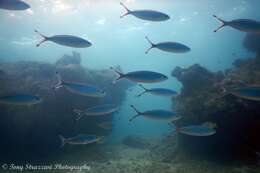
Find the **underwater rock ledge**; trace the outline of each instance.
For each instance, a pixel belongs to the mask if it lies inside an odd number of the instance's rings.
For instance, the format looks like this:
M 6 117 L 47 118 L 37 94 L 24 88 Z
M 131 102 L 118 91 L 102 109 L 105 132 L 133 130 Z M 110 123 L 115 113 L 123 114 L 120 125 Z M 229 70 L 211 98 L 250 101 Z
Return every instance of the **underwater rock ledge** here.
M 204 157 L 221 160 L 226 159 L 248 160 L 255 162 L 257 158 L 255 152 L 260 150 L 260 138 L 256 135 L 260 133 L 260 118 L 259 114 L 260 110 L 260 103 L 255 101 L 244 100 L 231 95 L 223 95 L 223 87 L 227 87 L 239 86 L 247 84 L 260 84 L 260 67 L 259 58 L 257 55 L 255 58 L 243 59 L 238 65 L 233 68 L 228 70 L 224 73 L 220 72 L 211 72 L 205 68 L 197 64 L 187 68 L 176 67 L 172 72 L 172 76 L 176 77 L 181 82 L 183 87 L 179 96 L 173 99 L 173 109 L 178 108 L 183 118 L 177 125 L 183 125 L 191 123 L 196 124 L 200 124 L 204 122 L 212 122 L 217 124 L 217 133 L 211 137 L 203 138 L 198 138 L 182 135 L 178 135 L 178 146 L 183 152 L 196 157 Z
M 74 52 L 73 55 L 65 55 L 59 59 L 53 64 L 42 62 L 31 61 L 9 62 L 4 62 L 0 64 L 0 95 L 4 95 L 18 93 L 27 93 L 41 96 L 44 100 L 41 104 L 30 107 L 19 107 L 0 105 L 0 137 L 2 140 L 0 147 L 1 159 L 6 161 L 20 158 L 27 159 L 38 157 L 48 157 L 58 152 L 60 144 L 59 134 L 70 137 L 80 133 L 86 133 L 104 136 L 108 135 L 112 129 L 103 129 L 97 126 L 99 123 L 112 121 L 113 115 L 98 117 L 85 117 L 76 123 L 76 116 L 73 112 L 73 109 L 85 109 L 89 107 L 107 103 L 120 105 L 125 98 L 125 92 L 133 84 L 124 80 L 119 82 L 115 85 L 111 83 L 116 77 L 114 73 L 109 69 L 101 70 L 94 70 L 81 66 L 81 58 L 79 53 Z M 92 98 L 79 96 L 62 89 L 55 91 L 51 88 L 57 83 L 56 71 L 59 71 L 64 81 L 77 82 L 100 86 L 106 89 L 107 95 L 103 98 Z

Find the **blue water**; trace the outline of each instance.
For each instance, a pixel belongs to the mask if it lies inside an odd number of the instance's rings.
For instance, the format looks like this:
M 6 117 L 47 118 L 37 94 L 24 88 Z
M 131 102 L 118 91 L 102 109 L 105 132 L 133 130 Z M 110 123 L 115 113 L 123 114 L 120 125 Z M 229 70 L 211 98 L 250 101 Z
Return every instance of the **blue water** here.
M 155 84 L 145 84 L 146 88 L 157 87 L 170 88 L 180 93 L 182 84 L 171 76 L 171 71 L 177 66 L 184 68 L 197 63 L 212 71 L 224 70 L 232 67 L 233 61 L 238 58 L 245 58 L 253 56 L 253 53 L 247 51 L 243 46 L 244 33 L 227 27 L 216 33 L 212 32 L 220 25 L 211 15 L 215 14 L 226 20 L 241 18 L 260 19 L 259 6 L 258 0 L 186 0 L 125 0 L 125 4 L 131 9 L 155 9 L 169 14 L 170 20 L 163 22 L 150 22 L 141 20 L 131 16 L 127 16 L 122 19 L 118 17 L 125 12 L 118 0 L 25 0 L 31 5 L 31 9 L 26 11 L 14 11 L 0 10 L 0 61 L 24 61 L 29 60 L 53 63 L 64 54 L 69 54 L 73 51 L 79 52 L 82 57 L 82 65 L 88 68 L 97 70 L 102 69 L 107 69 L 112 66 L 120 65 L 124 73 L 139 70 L 149 70 L 159 72 L 168 76 L 169 80 Z M 136 97 L 137 94 L 143 91 L 140 87 L 134 86 L 131 91 L 127 91 L 126 98 L 120 107 L 119 113 L 113 117 L 114 128 L 108 138 L 110 143 L 119 143 L 128 135 L 138 135 L 148 137 L 160 137 L 169 134 L 171 127 L 166 123 L 153 121 L 140 116 L 130 123 L 128 119 L 136 114 L 129 105 L 134 104 L 140 111 L 152 109 L 162 109 L 171 110 L 173 106 L 171 99 L 146 94 L 141 97 Z M 38 30 L 49 37 L 56 34 L 68 34 L 80 36 L 91 41 L 92 46 L 84 49 L 77 49 L 58 45 L 51 42 L 46 42 L 37 48 L 36 45 L 41 38 L 33 30 Z M 151 45 L 145 40 L 146 35 L 155 43 L 166 41 L 174 41 L 183 43 L 191 48 L 191 52 L 184 54 L 173 54 L 154 49 L 147 54 L 145 52 Z

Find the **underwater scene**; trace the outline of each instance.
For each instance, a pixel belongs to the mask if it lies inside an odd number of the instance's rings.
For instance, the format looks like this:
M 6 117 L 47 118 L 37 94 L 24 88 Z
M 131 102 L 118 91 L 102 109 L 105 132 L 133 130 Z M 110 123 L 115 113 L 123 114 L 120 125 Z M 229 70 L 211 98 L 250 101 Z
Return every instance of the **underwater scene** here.
M 100 0 L 0 0 L 0 140 L 0 173 L 24 172 L 91 173 L 260 173 L 260 0 Z

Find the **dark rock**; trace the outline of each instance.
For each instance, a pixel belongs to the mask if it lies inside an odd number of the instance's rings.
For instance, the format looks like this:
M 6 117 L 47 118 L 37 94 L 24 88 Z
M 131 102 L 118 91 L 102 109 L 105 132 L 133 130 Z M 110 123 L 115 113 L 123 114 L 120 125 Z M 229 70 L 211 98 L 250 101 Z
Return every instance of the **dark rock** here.
M 18 160 L 26 160 L 31 158 L 39 157 L 43 158 L 59 152 L 60 139 L 58 137 L 59 134 L 69 137 L 82 133 L 94 134 L 104 136 L 108 135 L 111 131 L 104 130 L 96 126 L 101 122 L 108 121 L 112 121 L 113 116 L 91 117 L 92 118 L 84 117 L 77 123 L 72 109 L 84 109 L 98 104 L 107 103 L 115 104 L 120 106 L 125 97 L 125 91 L 131 85 L 121 84 L 113 85 L 112 82 L 116 74 L 107 72 L 111 70 L 94 70 L 85 68 L 80 65 L 80 55 L 76 53 L 71 57 L 65 56 L 56 62 L 56 64 L 52 64 L 40 62 L 25 61 L 8 63 L 0 63 L 0 69 L 5 72 L 4 78 L 0 78 L 0 95 L 6 95 L 16 93 L 27 93 L 41 96 L 44 100 L 41 104 L 30 107 L 19 107 L 0 105 L 0 137 L 4 142 L 0 142 L 0 154 L 1 158 L 7 160 L 9 159 L 13 161 L 14 156 Z M 55 92 L 52 88 L 57 82 L 57 78 L 55 74 L 57 70 L 61 73 L 62 77 L 65 81 L 85 83 L 100 86 L 106 89 L 107 95 L 103 98 L 91 98 L 78 95 L 70 92 L 63 88 Z M 78 68 L 68 68 L 62 65 L 68 63 L 75 65 Z
M 260 52 L 260 35 L 258 34 L 248 33 L 245 38 L 244 40 L 244 44 L 243 42 L 245 48 L 252 52 L 257 53 L 259 56 Z
M 181 95 L 173 99 L 173 110 L 176 106 L 180 108 L 179 111 L 183 118 L 175 124 L 178 126 L 193 124 L 200 124 L 204 122 L 213 122 L 217 124 L 217 133 L 213 136 L 205 138 L 201 138 L 178 134 L 178 148 L 195 157 L 207 157 L 207 159 L 215 159 L 223 161 L 225 159 L 244 159 L 252 156 L 252 150 L 260 151 L 260 139 L 254 136 L 260 132 L 260 120 L 259 115 L 260 107 L 260 103 L 241 99 L 231 95 L 223 95 L 223 88 L 235 87 L 242 85 L 260 84 L 260 64 L 258 58 L 251 58 L 249 59 L 235 61 L 236 68 L 226 70 L 225 75 L 222 73 L 213 73 L 198 65 L 194 65 L 186 69 L 178 67 L 174 69 L 172 75 L 176 77 L 183 85 Z
M 56 62 L 56 66 L 65 66 L 73 64 L 76 65 L 80 65 L 81 63 L 81 57 L 79 53 L 75 52 L 74 51 L 72 55 L 66 55 L 66 54 L 62 57 Z
M 200 91 L 205 90 L 208 88 L 212 87 L 214 83 L 222 79 L 223 78 L 223 74 L 221 72 L 215 73 L 213 73 L 209 71 L 205 68 L 200 66 L 199 64 L 196 64 L 186 69 L 184 69 L 180 67 L 176 67 L 172 72 L 172 76 L 176 77 L 183 85 L 182 91 L 182 95 L 196 95 L 198 90 Z

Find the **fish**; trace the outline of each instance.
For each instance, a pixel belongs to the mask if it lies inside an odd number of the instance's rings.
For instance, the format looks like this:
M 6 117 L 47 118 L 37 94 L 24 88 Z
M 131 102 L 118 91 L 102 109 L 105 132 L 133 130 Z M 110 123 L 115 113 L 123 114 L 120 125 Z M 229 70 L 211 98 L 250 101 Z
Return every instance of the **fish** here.
M 65 138 L 61 135 L 59 135 L 60 141 L 61 139 L 61 143 L 60 147 L 62 148 L 65 144 L 76 145 L 83 145 L 95 143 L 101 143 L 104 137 L 99 137 L 95 135 L 81 134 L 78 135 L 74 137 L 69 138 Z
M 22 106 L 29 106 L 41 103 L 43 100 L 43 99 L 37 96 L 26 94 L 14 94 L 16 95 L 1 96 L 0 99 L 0 103 L 3 104 L 11 105 Z
M 114 112 L 118 111 L 118 107 L 116 105 L 112 104 L 103 104 L 105 105 L 100 105 L 89 108 L 83 111 L 78 109 L 74 109 L 74 112 L 79 116 L 75 119 L 77 120 L 81 119 L 83 115 L 90 116 L 100 116 L 114 113 Z
M 253 20 L 249 19 L 238 19 L 230 21 L 226 21 L 220 18 L 215 15 L 212 16 L 217 19 L 221 24 L 214 32 L 217 32 L 223 28 L 223 27 L 228 26 L 232 27 L 233 28 L 243 32 L 256 33 L 260 34 L 260 22 L 258 21 Z
M 147 71 L 137 71 L 131 72 L 124 74 L 121 72 L 120 72 L 112 67 L 110 69 L 115 71 L 119 76 L 114 82 L 115 82 L 121 79 L 125 78 L 129 80 L 134 82 L 147 83 L 155 83 L 164 81 L 168 79 L 168 77 L 167 76 L 157 72 Z
M 99 123 L 98 126 L 99 127 L 106 130 L 111 130 L 113 126 L 113 123 L 109 122 L 101 122 L 103 123 Z
M 255 101 L 260 101 L 260 86 L 245 86 L 247 87 L 242 87 L 234 88 L 229 91 L 230 94 L 235 96 L 241 98 L 248 100 Z
M 131 108 L 138 114 L 129 119 L 130 122 L 134 120 L 136 118 L 140 116 L 145 116 L 143 117 L 149 118 L 155 120 L 159 120 L 169 122 L 176 121 L 182 118 L 177 113 L 177 112 L 170 111 L 164 110 L 153 110 L 142 112 L 141 112 L 138 110 L 132 105 L 131 104 Z
M 165 21 L 170 19 L 170 16 L 164 13 L 158 11 L 150 10 L 133 10 L 133 11 L 128 9 L 121 1 L 120 3 L 121 7 L 122 5 L 123 7 L 126 11 L 127 12 L 123 15 L 119 17 L 122 18 L 128 15 L 132 15 L 140 19 L 149 21 L 158 22 Z
M 143 85 L 140 84 L 138 85 L 144 89 L 144 91 L 137 96 L 139 97 L 146 93 L 150 93 L 154 95 L 162 96 L 171 97 L 176 96 L 178 93 L 176 91 L 164 88 L 156 88 L 148 89 L 143 86 Z
M 24 2 L 25 1 L 17 0 L 0 0 L 0 9 L 11 10 L 17 11 L 21 11 L 26 10 L 30 8 L 30 5 Z
M 55 91 L 56 90 L 61 88 L 64 87 L 69 91 L 76 94 L 84 96 L 93 97 L 97 97 L 97 98 L 101 97 L 105 97 L 106 96 L 106 92 L 103 90 L 99 88 L 94 86 L 88 85 L 77 83 L 67 82 L 63 81 L 59 73 L 57 71 L 56 74 L 58 78 L 58 84 L 54 86 Z
M 47 41 L 50 41 L 60 45 L 76 48 L 84 48 L 89 47 L 93 44 L 87 40 L 84 39 L 76 36 L 68 35 L 56 35 L 49 37 L 46 36 L 40 33 L 36 30 L 34 31 L 39 34 L 43 39 L 36 45 L 38 47 L 43 43 Z
M 156 48 L 163 51 L 173 53 L 186 53 L 190 51 L 192 51 L 190 50 L 192 49 L 187 46 L 181 43 L 173 42 L 163 42 L 155 44 L 156 43 L 153 43 L 147 36 L 145 37 L 147 41 L 151 44 L 151 47 L 147 49 L 148 50 L 144 53 L 148 54 L 151 49 Z
M 205 136 L 211 136 L 215 134 L 217 132 L 213 129 L 215 128 L 211 128 L 204 125 L 188 125 L 190 126 L 186 126 L 174 129 L 176 130 L 176 132 L 187 135 L 192 136 L 204 137 Z

